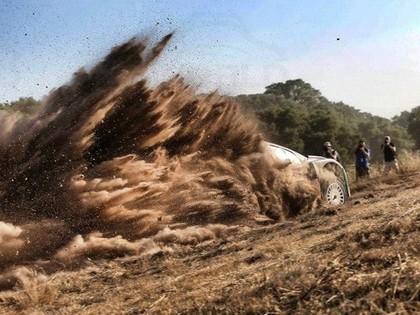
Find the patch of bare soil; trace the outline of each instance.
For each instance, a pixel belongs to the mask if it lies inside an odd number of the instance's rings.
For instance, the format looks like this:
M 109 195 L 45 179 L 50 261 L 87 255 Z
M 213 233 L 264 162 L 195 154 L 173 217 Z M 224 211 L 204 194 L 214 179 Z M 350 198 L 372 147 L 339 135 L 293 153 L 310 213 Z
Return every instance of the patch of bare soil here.
M 0 292 L 0 314 L 233 314 L 385 314 L 414 314 L 420 310 L 420 244 L 419 240 L 420 202 L 420 173 L 378 179 L 353 185 L 354 193 L 350 202 L 344 206 L 332 207 L 321 206 L 309 213 L 278 223 L 262 220 L 257 228 L 238 227 L 233 233 L 203 242 L 168 245 L 167 250 L 160 250 L 153 253 L 108 259 L 90 260 L 88 264 L 70 271 L 61 271 L 48 276 L 41 266 L 35 271 L 28 271 L 13 290 Z

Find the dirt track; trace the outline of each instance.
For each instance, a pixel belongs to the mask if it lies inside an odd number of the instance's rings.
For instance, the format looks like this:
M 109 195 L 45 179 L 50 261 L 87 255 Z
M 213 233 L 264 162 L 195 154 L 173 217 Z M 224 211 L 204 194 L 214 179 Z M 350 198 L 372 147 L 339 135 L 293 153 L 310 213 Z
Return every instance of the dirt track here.
M 221 314 L 257 313 L 294 314 L 323 313 L 383 313 L 414 314 L 419 308 L 420 265 L 419 261 L 420 173 L 357 184 L 350 204 L 337 207 L 321 207 L 296 219 L 252 229 L 241 227 L 229 236 L 192 245 L 173 245 L 170 250 L 157 252 L 151 255 L 129 257 L 106 260 L 92 260 L 86 268 L 72 272 L 62 272 L 44 280 L 35 274 L 29 275 L 23 289 L 16 292 L 4 292 L 0 294 L 0 310 L 2 314 L 15 314 L 18 310 L 25 314 L 138 314 L 216 313 Z

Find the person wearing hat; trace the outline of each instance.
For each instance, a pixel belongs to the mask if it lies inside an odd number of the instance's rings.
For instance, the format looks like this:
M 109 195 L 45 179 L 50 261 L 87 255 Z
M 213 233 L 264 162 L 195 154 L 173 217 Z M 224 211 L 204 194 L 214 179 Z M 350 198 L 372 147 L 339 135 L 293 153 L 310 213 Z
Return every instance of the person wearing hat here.
M 356 176 L 356 180 L 366 177 L 370 177 L 369 171 L 369 167 L 370 149 L 366 147 L 366 144 L 364 140 L 359 140 L 359 143 L 355 151 L 355 155 L 356 161 L 355 160 Z
M 391 136 L 386 136 L 384 139 L 384 143 L 381 145 L 381 149 L 384 155 L 384 160 L 385 164 L 384 171 L 384 175 L 388 175 L 391 170 L 393 170 L 397 173 L 399 173 L 399 168 L 398 163 L 396 157 L 396 147 L 391 140 Z
M 334 148 L 333 150 L 331 143 L 327 141 L 328 142 L 325 142 L 323 147 L 324 153 L 324 157 L 336 160 L 338 162 L 340 162 L 340 157 L 338 153 Z

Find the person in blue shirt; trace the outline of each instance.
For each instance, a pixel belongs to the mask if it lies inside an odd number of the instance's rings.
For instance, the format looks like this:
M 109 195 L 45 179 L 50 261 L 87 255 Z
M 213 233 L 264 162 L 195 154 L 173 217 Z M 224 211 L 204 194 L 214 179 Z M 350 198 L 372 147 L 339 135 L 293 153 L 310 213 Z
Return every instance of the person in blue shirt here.
M 369 171 L 369 165 L 370 149 L 366 147 L 366 144 L 364 140 L 359 140 L 359 143 L 355 151 L 355 156 L 356 162 L 355 160 L 356 174 L 356 180 L 370 176 Z

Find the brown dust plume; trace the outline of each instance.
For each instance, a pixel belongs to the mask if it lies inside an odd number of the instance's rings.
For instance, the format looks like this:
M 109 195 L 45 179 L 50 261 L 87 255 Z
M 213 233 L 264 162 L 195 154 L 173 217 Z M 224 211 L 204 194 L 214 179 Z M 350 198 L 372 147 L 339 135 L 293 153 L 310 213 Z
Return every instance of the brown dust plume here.
M 256 123 L 240 111 L 239 105 L 231 99 L 215 94 L 198 94 L 179 75 L 151 89 L 144 78 L 149 65 L 154 62 L 173 35 L 169 34 L 150 49 L 146 40 L 133 39 L 113 49 L 105 58 L 89 71 L 82 69 L 75 73 L 71 82 L 55 90 L 44 100 L 42 109 L 31 119 L 23 118 L 16 114 L 0 113 L 0 265 L 4 273 L 10 266 L 45 261 L 56 261 L 65 265 L 93 257 L 113 257 L 127 254 L 169 250 L 171 243 L 192 244 L 222 236 L 241 227 L 253 227 L 257 217 L 266 217 L 276 221 L 310 210 L 319 192 L 314 184 L 294 171 L 291 167 L 274 161 L 266 149 Z

